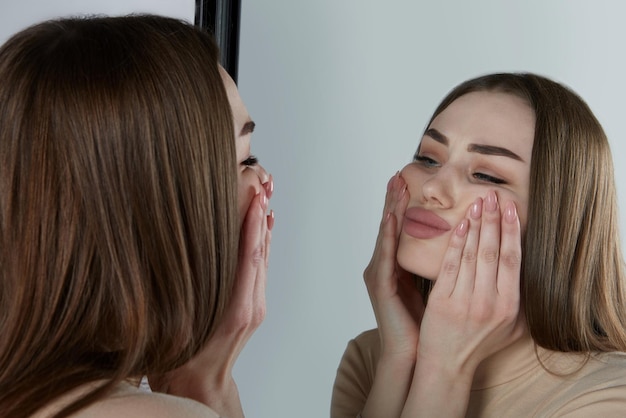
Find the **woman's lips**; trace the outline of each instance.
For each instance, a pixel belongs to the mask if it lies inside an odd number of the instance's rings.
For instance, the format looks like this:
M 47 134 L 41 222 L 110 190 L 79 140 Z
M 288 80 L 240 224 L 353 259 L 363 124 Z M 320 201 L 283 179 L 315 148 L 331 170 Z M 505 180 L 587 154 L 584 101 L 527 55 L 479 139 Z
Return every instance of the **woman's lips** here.
M 451 226 L 442 218 L 428 210 L 417 207 L 413 207 L 406 210 L 403 226 L 403 230 L 406 234 L 416 238 L 423 239 L 433 238 L 441 235 L 452 229 Z

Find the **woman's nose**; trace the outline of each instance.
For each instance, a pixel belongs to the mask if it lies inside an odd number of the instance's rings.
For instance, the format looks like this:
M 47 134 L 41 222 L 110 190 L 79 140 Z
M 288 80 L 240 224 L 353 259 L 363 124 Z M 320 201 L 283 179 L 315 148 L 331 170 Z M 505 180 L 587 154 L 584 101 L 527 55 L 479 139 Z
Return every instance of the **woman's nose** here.
M 454 204 L 454 191 L 456 190 L 455 179 L 455 175 L 451 170 L 447 170 L 442 168 L 426 180 L 423 184 L 422 193 L 424 201 L 434 207 L 441 208 L 451 208 Z

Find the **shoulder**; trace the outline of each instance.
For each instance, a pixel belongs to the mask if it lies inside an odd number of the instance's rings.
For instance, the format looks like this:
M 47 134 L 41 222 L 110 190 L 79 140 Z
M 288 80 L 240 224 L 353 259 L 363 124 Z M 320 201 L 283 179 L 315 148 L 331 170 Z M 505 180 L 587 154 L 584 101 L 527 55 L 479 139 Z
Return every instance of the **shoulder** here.
M 560 389 L 560 402 L 555 403 L 560 406 L 553 416 L 583 417 L 595 415 L 616 416 L 615 413 L 621 416 L 626 408 L 626 353 L 610 352 L 608 353 L 593 353 L 573 372 L 562 375 Z M 576 365 L 576 355 L 560 354 L 561 365 L 566 370 Z
M 591 354 L 591 360 L 601 365 L 599 368 L 602 369 L 609 368 L 613 370 L 617 368 L 617 369 L 621 369 L 620 373 L 626 380 L 626 375 L 623 375 L 624 368 L 626 368 L 626 352 L 608 352 L 606 353 L 597 353 Z
M 371 329 L 360 334 L 348 342 L 347 346 L 340 364 L 340 368 L 344 366 L 361 369 L 373 380 L 373 373 L 380 357 L 380 337 L 377 329 Z
M 89 417 L 127 417 L 148 416 L 154 418 L 172 418 L 177 417 L 200 418 L 219 418 L 218 414 L 207 406 L 196 401 L 190 399 L 159 393 L 136 393 L 120 397 L 112 397 L 104 400 L 93 405 L 94 410 L 90 412 Z M 101 414 L 95 415 L 96 411 Z
M 577 379 L 577 383 L 590 391 L 598 391 L 615 388 L 619 390 L 621 400 L 626 407 L 626 353 L 618 352 L 609 352 L 607 353 L 592 353 L 587 361 L 581 370 L 581 378 Z
M 616 385 L 621 386 L 626 384 L 626 353 L 618 352 L 596 352 L 587 354 L 573 353 L 557 353 L 553 352 L 552 356 L 546 359 L 545 365 L 548 370 L 564 377 L 571 377 L 567 380 L 583 386 L 609 386 Z
M 380 345 L 380 338 L 379 333 L 377 328 L 371 329 L 363 332 L 355 337 L 352 341 L 357 345 L 366 349 L 372 350 L 373 349 L 378 349 Z
M 380 342 L 378 330 L 374 329 L 362 333 L 349 341 L 338 367 L 332 393 L 331 408 L 331 417 L 354 417 L 359 413 L 364 405 L 373 383 L 376 367 L 380 353 Z
M 155 392 L 147 392 L 127 384 L 121 384 L 112 394 L 88 406 L 72 416 L 76 418 L 129 418 L 133 417 L 170 418 L 184 417 L 189 418 L 219 418 L 218 414 L 207 406 L 193 400 Z M 82 394 L 89 386 L 74 391 L 58 400 L 34 416 L 37 418 L 49 417 Z
M 380 354 L 380 346 L 381 348 L 380 336 L 377 328 L 365 331 L 358 335 L 353 339 L 349 341 L 346 350 L 346 352 L 354 351 L 359 353 L 365 360 L 378 362 L 377 361 Z

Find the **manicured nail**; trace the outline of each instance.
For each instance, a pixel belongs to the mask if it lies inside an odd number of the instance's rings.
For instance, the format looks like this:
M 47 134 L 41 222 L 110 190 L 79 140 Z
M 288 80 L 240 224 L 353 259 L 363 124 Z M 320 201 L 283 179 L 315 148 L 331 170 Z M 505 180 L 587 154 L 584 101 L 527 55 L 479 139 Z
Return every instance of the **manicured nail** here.
M 488 211 L 494 211 L 498 209 L 497 197 L 494 191 L 489 191 L 485 200 L 485 209 Z
M 275 215 L 273 210 L 270 210 L 270 212 L 268 216 L 268 229 L 271 231 L 273 228 L 275 221 Z
M 462 237 L 467 233 L 469 223 L 467 219 L 463 219 L 463 220 L 457 227 L 455 231 L 457 236 Z
M 515 223 L 517 219 L 517 213 L 515 204 L 513 202 L 509 202 L 506 204 L 504 216 L 505 217 L 505 221 L 509 223 Z
M 471 205 L 470 210 L 470 216 L 474 219 L 478 219 L 481 217 L 482 211 L 483 201 L 481 198 L 477 198 L 475 202 Z

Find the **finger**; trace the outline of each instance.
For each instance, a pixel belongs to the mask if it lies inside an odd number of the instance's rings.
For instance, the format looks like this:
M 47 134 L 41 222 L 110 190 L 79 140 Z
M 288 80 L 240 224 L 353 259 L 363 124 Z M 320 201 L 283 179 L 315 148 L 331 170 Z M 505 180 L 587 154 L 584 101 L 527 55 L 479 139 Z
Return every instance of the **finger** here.
M 455 288 L 460 268 L 462 255 L 466 240 L 469 226 L 469 219 L 463 219 L 460 224 L 456 227 L 451 235 L 448 246 L 444 255 L 440 271 L 436 281 L 433 287 L 431 295 L 433 296 L 437 295 L 446 298 L 451 296 Z
M 484 205 L 478 250 L 476 272 L 476 280 L 475 287 L 477 292 L 484 297 L 492 299 L 497 290 L 497 283 L 498 267 L 500 252 L 500 231 L 501 217 L 497 197 L 495 191 L 489 191 L 484 201 Z
M 397 178 L 400 176 L 398 171 L 394 176 L 390 178 L 387 185 L 387 189 L 383 211 L 383 215 L 379 227 L 379 231 L 376 242 L 372 258 L 370 265 L 376 259 L 378 254 L 379 254 L 382 243 L 382 232 L 386 221 L 388 217 L 391 212 L 391 206 L 393 202 L 393 197 L 395 189 L 397 182 Z
M 394 234 L 397 240 L 399 236 L 401 226 L 408 201 L 407 184 L 401 176 L 399 170 L 390 181 L 386 197 L 385 209 L 385 213 L 381 227 L 381 232 L 380 236 L 382 236 L 382 229 L 386 220 L 386 217 L 391 216 L 395 218 L 396 222 L 394 222 Z
M 253 316 L 250 325 L 251 331 L 253 331 L 261 324 L 265 317 L 266 313 L 266 298 L 267 276 L 267 270 L 269 262 L 269 258 L 271 239 L 271 231 L 265 228 L 265 238 L 264 245 L 265 263 L 257 269 L 257 273 L 254 288 L 252 303 L 252 308 Z
M 501 252 L 498 265 L 497 288 L 498 293 L 511 301 L 519 300 L 522 253 L 521 248 L 521 231 L 519 217 L 514 202 L 508 202 L 505 206 L 501 224 L 502 232 L 500 250 Z
M 398 188 L 395 197 L 396 201 L 395 206 L 393 213 L 397 221 L 396 223 L 397 227 L 395 233 L 396 239 L 398 239 L 401 231 L 407 206 L 409 201 L 410 196 L 408 192 L 407 184 L 400 174 L 397 181 L 399 183 L 397 184 Z
M 370 296 L 379 295 L 380 291 L 384 294 L 395 292 L 396 287 L 393 282 L 396 265 L 396 256 L 397 240 L 395 236 L 396 220 L 394 216 L 388 213 L 383 222 L 381 231 L 379 235 L 379 245 L 364 275 Z
M 265 229 L 264 227 L 265 243 L 265 248 L 264 252 L 265 256 L 265 264 L 266 268 L 267 268 L 269 264 L 269 260 L 271 244 L 271 239 L 272 235 L 271 230 L 269 226 L 270 220 L 270 218 L 273 226 L 273 211 L 270 211 L 270 215 L 267 216 L 268 221 L 266 227 Z
M 477 255 L 481 228 L 484 202 L 482 198 L 477 198 L 472 204 L 468 210 L 469 226 L 466 239 L 465 244 L 462 250 L 461 262 L 454 292 L 459 296 L 466 298 L 474 292 L 476 272 Z
M 275 221 L 275 214 L 273 210 L 270 210 L 270 212 L 267 216 L 267 227 L 270 232 L 273 229 Z
M 265 259 L 265 243 L 267 227 L 267 223 L 265 213 L 267 206 L 267 198 L 264 191 L 260 191 L 252 200 L 245 217 L 240 235 L 239 258 L 237 269 L 237 277 L 234 289 L 233 298 L 233 303 L 239 306 L 244 306 L 251 300 L 255 283 L 259 269 L 265 269 L 266 262 Z
M 389 181 L 387 186 L 387 190 L 385 198 L 384 210 L 383 211 L 385 217 L 387 213 L 393 213 L 397 200 L 397 196 L 399 184 L 399 170 Z M 380 227 L 382 231 L 383 224 L 382 221 Z M 383 217 L 383 222 L 385 220 Z
M 268 179 L 269 180 L 264 183 L 263 184 L 266 194 L 268 201 L 272 197 L 274 189 L 274 185 L 273 178 L 272 174 L 270 174 Z

